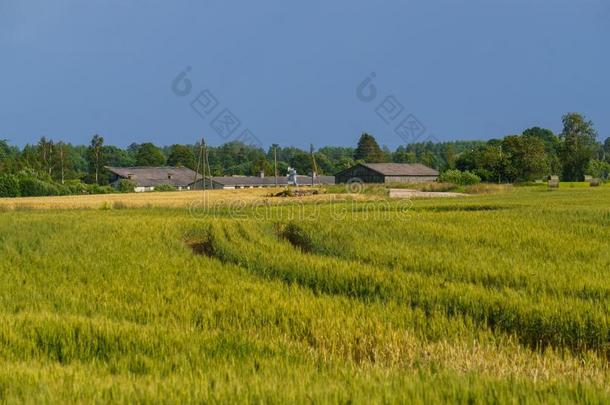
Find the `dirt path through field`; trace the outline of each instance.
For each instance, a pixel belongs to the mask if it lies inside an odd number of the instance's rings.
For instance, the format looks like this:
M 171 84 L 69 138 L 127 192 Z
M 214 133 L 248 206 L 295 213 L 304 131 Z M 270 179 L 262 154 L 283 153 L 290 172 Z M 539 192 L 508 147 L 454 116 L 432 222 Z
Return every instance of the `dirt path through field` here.
M 413 189 L 390 189 L 389 194 L 390 198 L 443 198 L 458 197 L 469 196 L 468 194 L 453 192 L 426 192 Z

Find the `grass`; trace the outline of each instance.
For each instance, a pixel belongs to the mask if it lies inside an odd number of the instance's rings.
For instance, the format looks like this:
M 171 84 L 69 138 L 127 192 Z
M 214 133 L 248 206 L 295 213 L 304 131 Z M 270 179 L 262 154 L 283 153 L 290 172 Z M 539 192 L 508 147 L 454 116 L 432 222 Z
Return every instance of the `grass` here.
M 610 189 L 521 187 L 450 200 L 335 199 L 333 194 L 300 199 L 268 200 L 266 190 L 212 193 L 219 208 L 212 212 L 192 203 L 202 196 L 197 193 L 162 193 L 0 201 L 0 229 L 0 400 L 4 402 L 319 402 L 336 403 L 435 402 L 482 403 L 598 403 L 610 401 L 610 249 Z

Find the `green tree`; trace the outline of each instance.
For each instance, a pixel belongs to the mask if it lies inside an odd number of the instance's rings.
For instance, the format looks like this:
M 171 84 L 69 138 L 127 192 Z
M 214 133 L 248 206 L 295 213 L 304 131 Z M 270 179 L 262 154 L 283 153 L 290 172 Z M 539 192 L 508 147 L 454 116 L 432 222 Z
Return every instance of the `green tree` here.
M 134 142 L 129 145 L 128 146 L 126 150 L 127 155 L 135 162 L 137 157 L 138 152 L 140 145 Z
M 341 157 L 337 164 L 336 165 L 336 171 L 338 172 L 346 169 L 350 167 L 354 166 L 355 163 L 352 157 Z
M 607 180 L 609 176 L 610 172 L 610 163 L 606 161 L 598 160 L 591 160 L 588 165 L 586 173 L 592 177 Z
M 11 154 L 11 150 L 9 145 L 7 141 L 5 140 L 0 139 L 0 162 L 1 162 L 7 158 Z
M 336 166 L 327 155 L 318 151 L 315 155 L 316 162 L 318 169 L 319 173 L 317 174 L 322 174 L 331 175 L 337 172 Z
M 53 160 L 53 149 L 54 145 L 52 140 L 47 138 L 43 136 L 40 139 L 37 146 L 41 166 L 45 173 L 51 177 L 54 163 Z
M 490 142 L 488 145 L 480 149 L 477 159 L 479 167 L 475 172 L 485 181 L 502 183 L 503 181 L 507 180 L 507 170 L 509 163 L 507 154 L 503 151 L 501 142 Z
M 259 176 L 262 172 L 266 176 L 274 176 L 274 170 L 273 166 L 264 156 L 260 156 L 256 161 L 252 162 L 249 172 L 250 175 Z
M 295 153 L 289 162 L 290 166 L 296 169 L 298 174 L 304 175 L 312 172 L 312 164 L 311 155 L 303 151 Z
M 319 149 L 318 152 L 323 154 L 327 156 L 330 161 L 336 166 L 343 158 L 353 159 L 354 153 L 354 148 L 350 147 L 343 147 L 327 146 Z
M 446 169 L 453 169 L 455 168 L 456 158 L 455 147 L 452 143 L 448 143 L 444 145 L 443 144 L 441 155 L 442 153 L 442 158 L 444 161 L 444 165 Z
M 278 176 L 281 177 L 286 175 L 288 171 L 289 164 L 287 162 L 279 161 L 278 162 Z
M 64 184 L 65 183 L 66 175 L 71 165 L 70 156 L 67 152 L 67 148 L 64 142 L 60 141 L 55 145 L 54 152 L 55 156 L 54 160 L 55 174 L 54 179 Z
M 195 169 L 196 163 L 195 155 L 192 148 L 188 146 L 184 145 L 176 145 L 171 146 L 167 162 L 168 166 L 186 167 L 191 169 Z
M 595 154 L 596 142 L 597 134 L 591 121 L 585 119 L 585 117 L 577 113 L 568 113 L 562 117 L 563 125 L 563 130 L 560 138 L 561 142 L 560 153 L 563 169 L 563 179 L 566 181 L 582 181 L 589 163 Z
M 610 137 L 606 138 L 603 144 L 603 150 L 604 156 L 603 154 L 604 160 L 605 160 L 610 163 Z
M 101 169 L 104 165 L 103 147 L 104 141 L 103 137 L 97 134 L 92 137 L 90 144 L 88 152 L 88 156 L 91 170 L 94 174 L 94 179 L 96 184 L 99 184 L 99 176 Z
M 531 136 L 524 136 L 512 135 L 504 138 L 502 142 L 502 153 L 506 154 L 508 161 L 507 175 L 510 181 L 530 181 L 541 178 L 547 174 L 549 169 L 544 143 L 541 139 Z
M 4 173 L 0 173 L 0 197 L 4 198 L 5 197 L 20 197 L 20 187 L 18 178 L 14 174 Z
M 436 156 L 435 156 L 433 152 L 429 150 L 425 150 L 421 156 L 420 161 L 423 164 L 429 167 L 433 168 L 437 168 L 439 167 Z
M 354 160 L 362 160 L 368 163 L 376 163 L 385 161 L 385 155 L 379 146 L 377 142 L 373 136 L 366 133 L 363 133 L 360 138 L 356 149 L 354 153 Z
M 392 160 L 392 153 L 389 148 L 385 145 L 383 145 L 381 149 L 382 149 L 383 157 L 383 162 L 391 162 Z
M 249 145 L 239 141 L 233 141 L 224 144 L 218 147 L 207 147 L 210 165 L 213 175 L 227 174 L 236 175 L 242 175 L 251 173 L 253 163 L 257 161 L 266 155 L 262 149 Z M 280 153 L 278 147 L 278 155 Z
M 75 179 L 84 177 L 91 172 L 91 168 L 89 160 L 89 147 L 85 145 L 76 145 L 66 144 L 65 146 L 68 157 L 69 165 L 68 163 L 66 178 Z
M 416 161 L 416 156 L 414 152 L 409 151 L 402 145 L 398 147 L 392 155 L 392 162 L 397 163 L 415 163 Z
M 533 127 L 523 131 L 522 136 L 537 138 L 543 141 L 544 144 L 550 171 L 550 174 L 557 174 L 561 173 L 561 161 L 559 156 L 560 146 L 560 139 L 551 130 L 538 127 Z
M 20 152 L 18 148 L 10 145 L 7 140 L 0 140 L 0 172 L 7 173 L 16 173 L 19 169 L 19 162 Z
M 136 157 L 136 166 L 163 166 L 165 163 L 165 158 L 163 154 L 160 149 L 151 143 L 144 143 L 139 146 L 138 151 Z
M 457 156 L 455 165 L 458 170 L 463 171 L 469 171 L 474 173 L 485 181 L 492 182 L 501 182 L 508 181 L 510 176 L 507 173 L 509 165 L 508 154 L 503 151 L 502 140 L 493 139 L 488 141 L 486 145 L 478 145 L 469 150 L 465 150 Z
M 115 146 L 108 145 L 103 147 L 103 154 L 105 162 L 108 166 L 124 167 L 135 166 L 135 160 L 124 150 Z
M 485 147 L 478 147 L 463 151 L 457 156 L 456 163 L 456 169 L 463 171 L 474 171 L 480 167 L 479 159 L 481 150 Z

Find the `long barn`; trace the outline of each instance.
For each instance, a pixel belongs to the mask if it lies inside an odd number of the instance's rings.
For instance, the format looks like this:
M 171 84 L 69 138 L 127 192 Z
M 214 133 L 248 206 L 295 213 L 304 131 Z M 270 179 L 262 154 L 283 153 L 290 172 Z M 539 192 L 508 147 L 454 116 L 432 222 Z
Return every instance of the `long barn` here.
M 136 192 L 153 191 L 156 187 L 163 186 L 170 186 L 174 187 L 178 190 L 189 190 L 194 182 L 201 179 L 201 175 L 190 169 L 183 167 L 118 167 L 104 166 L 111 174 L 110 182 L 114 187 L 118 187 L 120 180 L 128 180 L 134 183 Z
M 201 189 L 208 187 L 215 189 L 240 189 L 247 188 L 284 187 L 290 185 L 286 176 L 279 176 L 277 179 L 273 176 L 269 177 L 259 176 L 224 176 L 222 177 L 206 177 L 205 180 L 200 180 L 192 186 L 197 189 Z M 335 178 L 332 176 L 316 176 L 313 181 L 313 185 L 326 185 L 335 183 Z M 312 186 L 312 176 L 297 175 L 297 186 Z
M 397 163 L 361 163 L 335 174 L 336 183 L 346 183 L 353 180 L 358 180 L 367 183 L 409 183 L 437 181 L 439 172 L 436 170 L 419 163 L 415 164 Z

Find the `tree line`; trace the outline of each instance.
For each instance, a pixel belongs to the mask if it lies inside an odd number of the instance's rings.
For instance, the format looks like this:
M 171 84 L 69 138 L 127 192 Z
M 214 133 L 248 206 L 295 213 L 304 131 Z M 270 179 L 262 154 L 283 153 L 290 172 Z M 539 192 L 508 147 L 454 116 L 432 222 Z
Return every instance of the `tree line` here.
M 382 162 L 421 163 L 442 171 L 455 169 L 472 172 L 487 182 L 510 182 L 531 181 L 555 174 L 567 181 L 580 181 L 587 175 L 607 179 L 610 171 L 610 137 L 602 143 L 597 141 L 597 134 L 592 123 L 579 114 L 570 113 L 563 116 L 563 131 L 556 135 L 550 130 L 536 127 L 527 129 L 520 134 L 487 141 L 422 142 L 400 146 L 393 151 L 384 146 L 380 146 L 372 135 L 363 133 L 355 147 L 325 146 L 312 153 L 296 147 L 285 147 L 275 144 L 265 150 L 236 141 L 206 148 L 211 171 L 213 176 L 274 174 L 276 160 L 279 175 L 285 175 L 288 167 L 294 167 L 300 175 L 312 173 L 314 157 L 319 174 L 332 175 L 359 162 L 377 163 Z M 20 148 L 0 139 L 0 195 L 28 195 L 88 192 L 109 192 L 110 174 L 104 166 L 179 166 L 197 169 L 197 161 L 201 148 L 200 144 L 161 146 L 151 143 L 131 144 L 126 149 L 106 144 L 102 135 L 95 134 L 88 145 L 76 145 L 43 137 L 36 143 Z M 30 185 L 29 189 L 22 193 L 16 185 L 21 183 Z
M 267 175 L 274 175 L 276 160 L 279 175 L 285 175 L 289 166 L 295 168 L 299 174 L 311 174 L 314 160 L 319 174 L 332 175 L 359 162 L 421 162 L 434 167 L 452 167 L 455 160 L 453 156 L 478 146 L 485 145 L 484 141 L 456 141 L 437 144 L 429 142 L 398 147 L 393 153 L 386 147 L 380 147 L 373 136 L 363 133 L 357 147 L 325 146 L 312 153 L 297 147 L 273 144 L 266 150 L 235 141 L 216 146 L 206 146 L 212 176 L 233 175 L 258 175 L 263 172 Z M 133 166 L 170 166 L 185 167 L 196 170 L 201 147 L 199 143 L 185 145 L 157 146 L 152 143 L 132 144 L 125 149 L 105 144 L 103 136 L 93 135 L 89 145 L 75 145 L 42 137 L 37 144 L 29 144 L 20 149 L 0 139 L 0 173 L 16 174 L 26 172 L 35 177 L 63 184 L 67 181 L 79 180 L 86 184 L 108 185 L 111 176 L 104 166 L 128 167 Z
M 597 142 L 598 135 L 592 122 L 579 113 L 568 113 L 562 117 L 563 129 L 560 134 L 554 134 L 552 130 L 538 127 L 528 128 L 519 135 L 508 135 L 501 139 L 494 139 L 484 142 L 477 141 L 469 142 L 416 143 L 398 147 L 393 153 L 379 146 L 372 135 L 363 134 L 355 151 L 355 159 L 370 162 L 393 162 L 420 163 L 444 171 L 456 169 L 473 173 L 485 181 L 502 183 L 527 182 L 552 176 L 558 176 L 564 181 L 582 181 L 586 175 L 607 180 L 610 172 L 610 137 L 603 142 Z

